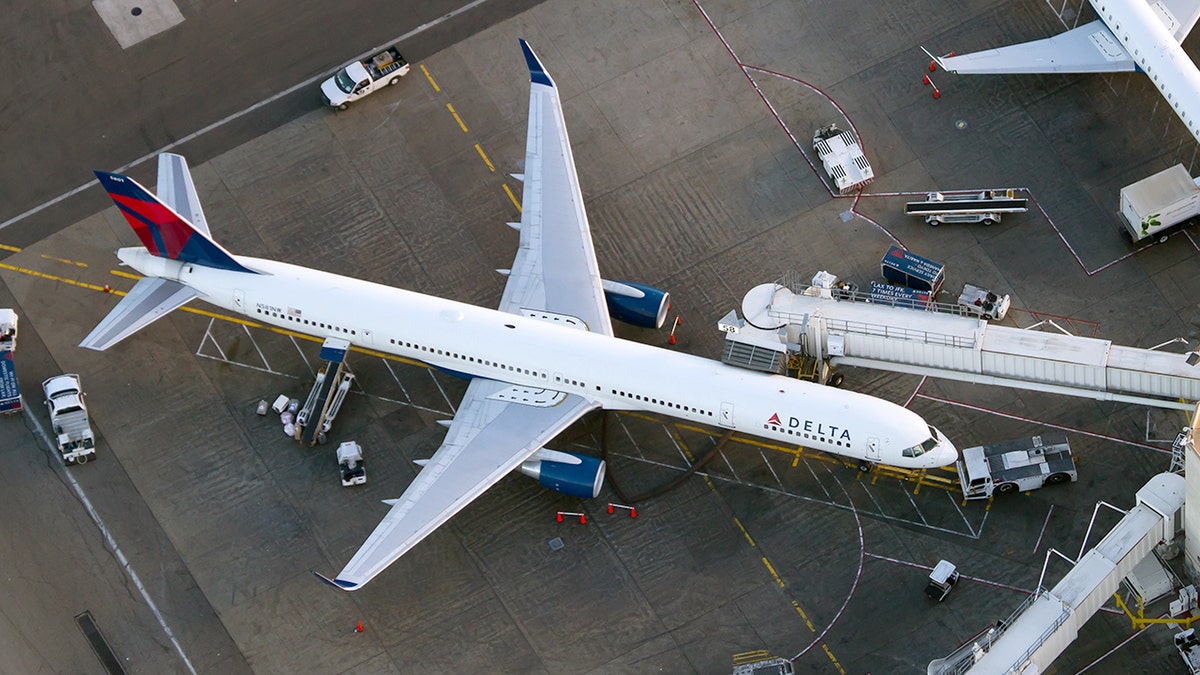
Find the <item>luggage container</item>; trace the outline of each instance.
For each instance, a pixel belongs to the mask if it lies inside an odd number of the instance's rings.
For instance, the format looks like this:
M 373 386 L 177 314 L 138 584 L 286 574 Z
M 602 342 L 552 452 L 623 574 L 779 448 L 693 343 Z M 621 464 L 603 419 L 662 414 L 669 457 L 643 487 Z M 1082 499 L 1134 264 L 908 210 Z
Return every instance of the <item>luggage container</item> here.
M 891 246 L 881 261 L 881 272 L 883 277 L 892 284 L 930 292 L 935 296 L 940 289 L 945 277 L 944 265 L 920 256 L 897 246 Z

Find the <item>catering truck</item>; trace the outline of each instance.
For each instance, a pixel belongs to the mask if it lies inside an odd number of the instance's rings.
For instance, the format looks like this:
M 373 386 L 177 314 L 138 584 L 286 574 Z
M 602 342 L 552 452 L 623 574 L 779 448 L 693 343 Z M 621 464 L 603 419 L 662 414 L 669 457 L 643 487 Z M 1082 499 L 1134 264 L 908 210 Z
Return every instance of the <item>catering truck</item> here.
M 81 388 L 79 376 L 74 374 L 64 374 L 47 379 L 42 384 L 59 452 L 67 465 L 84 464 L 95 455 L 95 442 Z
M 0 414 L 18 413 L 22 407 L 14 361 L 17 332 L 17 315 L 12 309 L 0 309 Z
M 1200 213 L 1200 181 L 1191 177 L 1184 165 L 1179 164 L 1124 187 L 1120 190 L 1120 202 L 1118 214 L 1126 232 L 1135 243 L 1156 237 L 1160 242 L 1165 241 L 1171 228 L 1183 226 Z
M 964 497 L 969 500 L 991 498 L 994 492 L 1007 493 L 1037 489 L 1046 484 L 1059 484 L 1077 481 L 1077 472 L 1066 435 L 1061 432 L 1051 432 L 1040 435 L 963 449 L 957 468 Z
M 410 66 L 395 47 L 390 47 L 365 59 L 351 63 L 321 84 L 321 95 L 325 105 L 345 111 L 350 104 L 386 86 L 396 85 L 410 70 Z

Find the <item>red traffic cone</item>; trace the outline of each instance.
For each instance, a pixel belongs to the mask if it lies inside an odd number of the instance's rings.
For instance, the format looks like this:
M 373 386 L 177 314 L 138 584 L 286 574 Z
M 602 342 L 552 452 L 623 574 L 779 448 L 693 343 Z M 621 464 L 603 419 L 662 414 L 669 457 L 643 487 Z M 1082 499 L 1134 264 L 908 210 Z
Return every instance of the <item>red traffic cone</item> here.
M 357 633 L 361 633 L 364 631 L 363 626 L 361 621 L 358 621 L 356 625 L 355 632 Z
M 930 80 L 928 75 L 925 75 L 923 79 L 923 85 L 930 85 Z
M 586 524 L 587 520 L 586 521 L 586 516 L 584 513 L 580 513 L 580 523 L 582 524 Z
M 563 516 L 562 512 L 558 512 L 556 518 L 557 522 L 562 522 L 563 520 Z
M 614 513 L 614 506 L 612 503 L 608 503 L 607 510 L 608 513 L 610 514 Z
M 936 99 L 940 99 L 940 90 L 935 86 L 933 90 L 933 98 Z
M 932 59 L 929 65 L 929 72 L 935 72 L 936 70 L 936 61 Z
M 631 518 L 635 518 L 637 517 L 637 513 L 636 508 L 635 508 L 630 507 L 630 516 Z

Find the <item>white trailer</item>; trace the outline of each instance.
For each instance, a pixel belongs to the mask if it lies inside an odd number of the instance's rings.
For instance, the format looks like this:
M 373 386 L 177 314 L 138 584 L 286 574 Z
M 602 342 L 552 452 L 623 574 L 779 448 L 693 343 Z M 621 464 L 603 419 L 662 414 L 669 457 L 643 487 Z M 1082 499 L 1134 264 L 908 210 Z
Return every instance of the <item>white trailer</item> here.
M 1066 435 L 1060 432 L 1051 432 L 1041 435 L 963 449 L 957 468 L 964 497 L 969 500 L 991 498 L 994 492 L 1007 493 L 1037 489 L 1046 484 L 1058 484 L 1077 481 L 1077 473 Z
M 1158 236 L 1160 242 L 1166 241 L 1168 229 L 1180 225 L 1200 214 L 1200 180 L 1191 177 L 1184 165 L 1179 164 L 1122 188 L 1120 192 L 1120 205 L 1118 214 L 1128 235 L 1136 242 Z
M 94 435 L 90 425 L 79 376 L 75 374 L 67 374 L 49 378 L 43 382 L 43 389 L 59 451 L 66 465 L 84 464 L 95 455 L 95 444 Z

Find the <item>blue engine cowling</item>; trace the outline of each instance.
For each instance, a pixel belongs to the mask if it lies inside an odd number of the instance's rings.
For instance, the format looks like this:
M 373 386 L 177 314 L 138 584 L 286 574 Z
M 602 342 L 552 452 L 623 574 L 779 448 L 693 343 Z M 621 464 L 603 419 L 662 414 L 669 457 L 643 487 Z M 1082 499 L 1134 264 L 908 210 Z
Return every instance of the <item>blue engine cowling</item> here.
M 537 479 L 542 486 L 567 495 L 583 498 L 594 498 L 599 495 L 603 481 L 606 465 L 604 461 L 587 455 L 543 449 L 521 465 L 520 470 L 524 475 Z
M 637 327 L 659 329 L 664 325 L 669 308 L 669 292 L 650 286 L 634 282 L 605 280 L 603 285 L 609 313 L 612 318 Z

